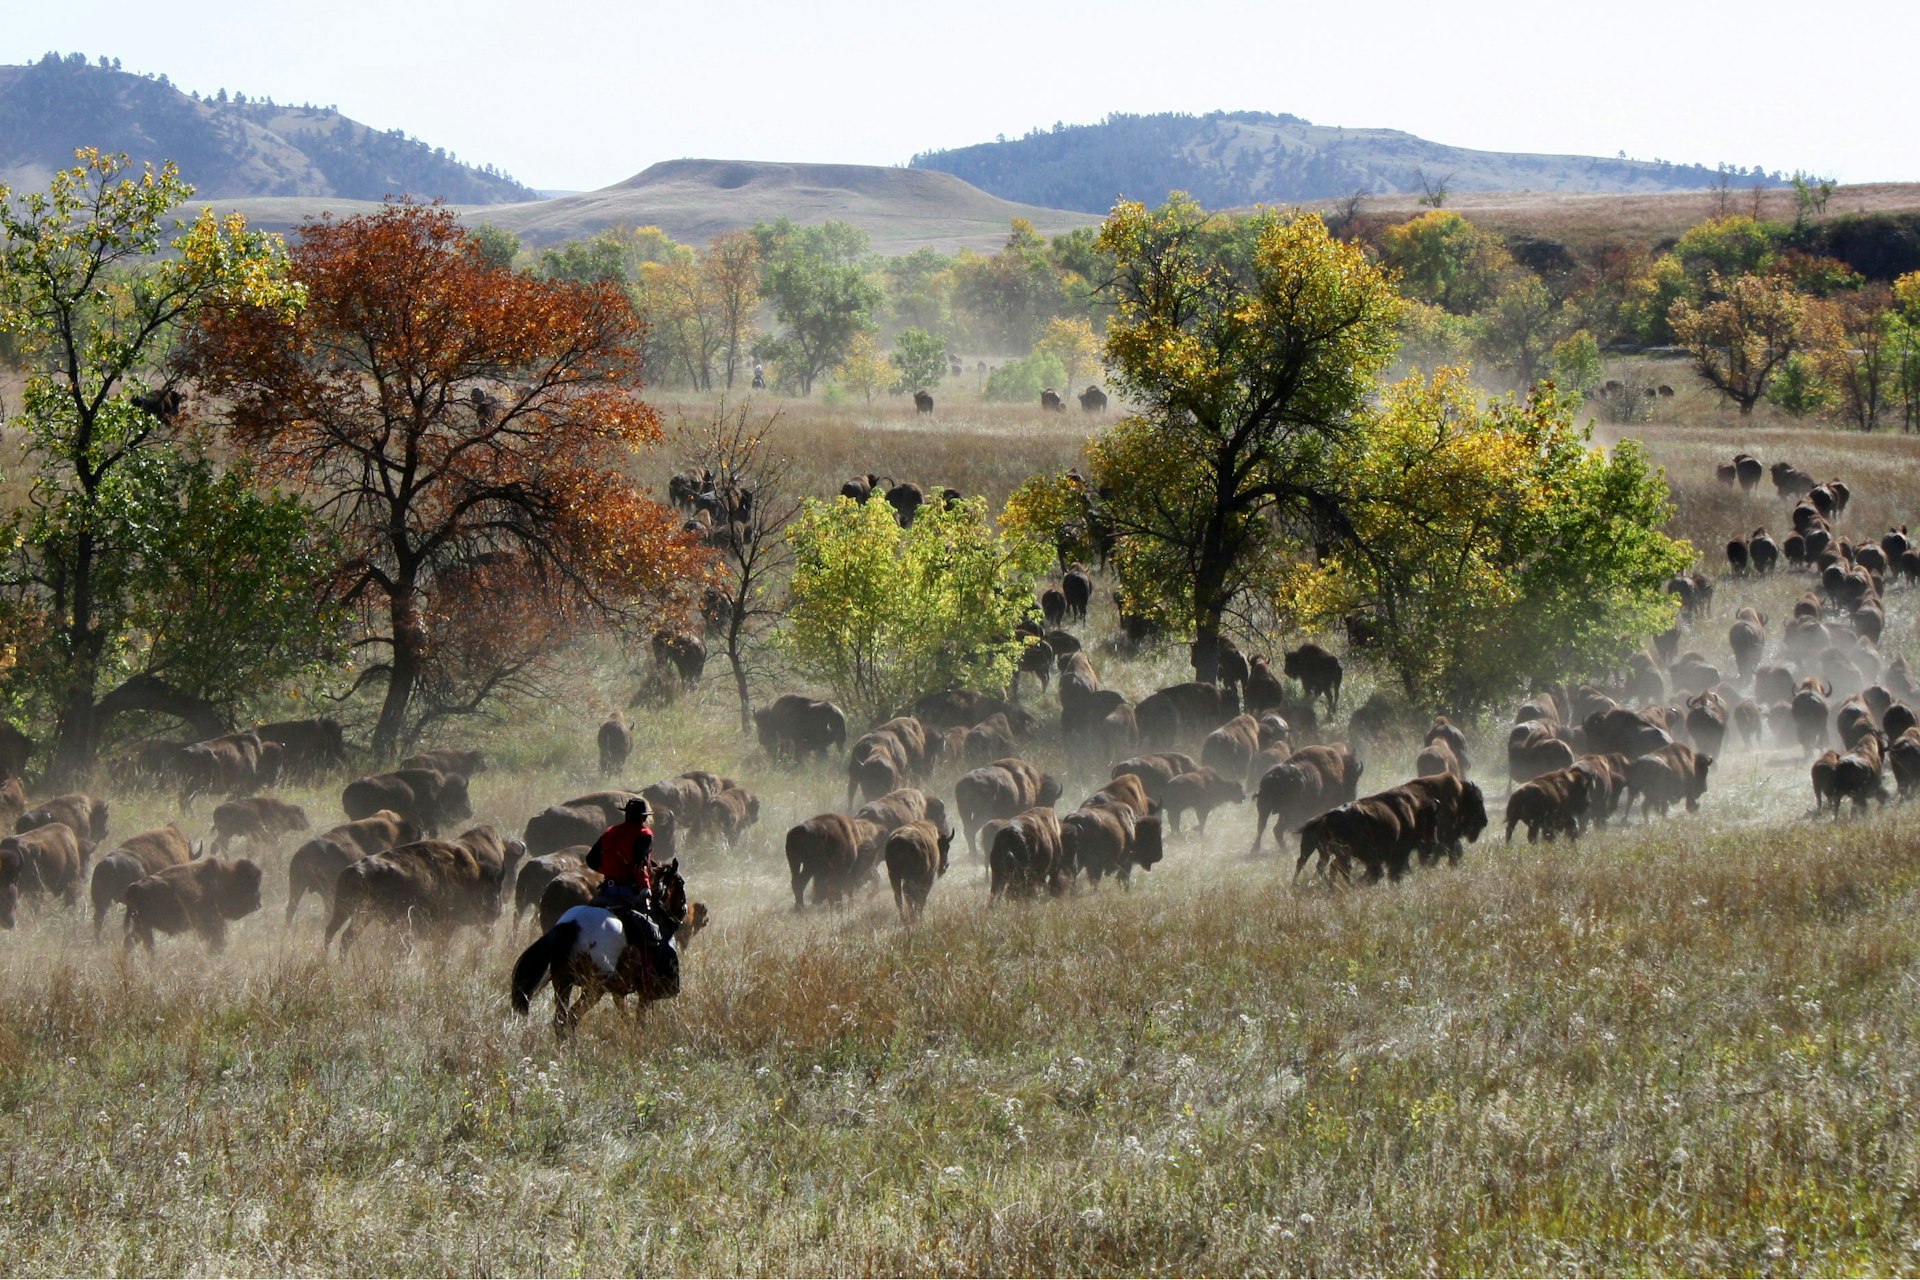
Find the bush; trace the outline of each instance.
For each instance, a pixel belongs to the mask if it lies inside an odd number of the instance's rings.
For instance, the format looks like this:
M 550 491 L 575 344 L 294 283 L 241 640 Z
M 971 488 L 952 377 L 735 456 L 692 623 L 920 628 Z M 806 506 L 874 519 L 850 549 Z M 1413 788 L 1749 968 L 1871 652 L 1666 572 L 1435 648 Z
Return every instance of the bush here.
M 1036 352 L 1021 360 L 1006 364 L 989 375 L 985 396 L 987 400 L 1014 403 L 1036 403 L 1043 390 L 1052 388 L 1064 395 L 1068 392 L 1065 368 L 1056 356 L 1047 352 Z
M 795 556 L 788 618 L 779 641 L 798 673 L 823 685 L 856 722 L 884 719 L 922 693 L 950 686 L 997 690 L 1011 685 L 1020 649 L 1013 630 L 1031 607 L 1035 579 L 1051 559 L 1047 549 L 1023 538 L 998 536 L 990 527 L 984 499 L 927 503 L 909 528 L 902 528 L 884 497 L 859 504 L 843 497 L 831 503 L 810 500 L 787 534 Z

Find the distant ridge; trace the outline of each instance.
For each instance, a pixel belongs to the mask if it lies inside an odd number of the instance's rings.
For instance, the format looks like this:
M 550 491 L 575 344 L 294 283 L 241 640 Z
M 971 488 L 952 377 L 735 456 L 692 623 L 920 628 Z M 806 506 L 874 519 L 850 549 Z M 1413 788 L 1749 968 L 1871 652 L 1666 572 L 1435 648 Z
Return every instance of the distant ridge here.
M 1717 168 L 1625 159 L 1480 151 L 1431 142 L 1401 131 L 1320 126 L 1294 116 L 1254 112 L 1216 112 L 1205 115 L 1110 115 L 1101 124 L 1035 130 L 1024 137 L 916 155 L 912 167 L 950 173 L 1005 199 L 1102 214 L 1121 196 L 1157 205 L 1172 190 L 1185 190 L 1209 208 L 1337 199 L 1360 191 L 1376 195 L 1421 194 L 1441 184 L 1451 191 L 1644 193 L 1706 189 L 1722 179 Z M 1734 169 L 1728 180 L 1741 187 L 1781 185 L 1782 175 Z
M 683 243 L 704 244 L 716 236 L 785 216 L 802 225 L 841 219 L 864 228 L 884 252 L 927 245 L 951 250 L 965 244 L 985 245 L 1003 241 L 1014 218 L 1027 218 L 1042 232 L 1057 232 L 1096 221 L 1089 216 L 1002 200 L 945 173 L 893 167 L 700 159 L 663 161 L 602 190 L 545 201 L 469 212 L 469 221 L 489 222 L 537 244 L 589 234 L 609 226 L 654 225 Z
M 197 99 L 175 89 L 164 77 L 152 79 L 88 62 L 83 54 L 49 55 L 28 66 L 0 66 L 0 181 L 17 189 L 42 188 L 55 170 L 71 166 L 78 146 L 128 154 L 135 162 L 173 160 L 201 198 L 324 197 L 377 201 L 393 194 L 481 205 L 535 199 L 537 193 L 503 174 L 465 164 L 397 130 L 381 133 L 327 108 L 283 105 L 264 100 Z

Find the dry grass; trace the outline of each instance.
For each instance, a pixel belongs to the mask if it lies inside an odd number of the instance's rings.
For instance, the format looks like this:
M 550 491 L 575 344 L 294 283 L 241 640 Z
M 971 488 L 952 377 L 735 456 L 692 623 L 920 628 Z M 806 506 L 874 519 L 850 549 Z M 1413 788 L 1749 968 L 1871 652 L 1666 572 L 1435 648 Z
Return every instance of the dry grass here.
M 692 852 L 688 880 L 717 922 L 688 949 L 686 991 L 635 1026 L 602 1008 L 567 1047 L 508 1011 L 505 974 L 527 930 L 403 954 L 375 933 L 346 962 L 321 959 L 316 907 L 283 929 L 286 847 L 264 851 L 269 900 L 220 957 L 177 939 L 151 959 L 95 944 L 79 915 L 43 906 L 0 944 L 0 1152 L 6 1171 L 0 1250 L 14 1272 L 1462 1273 L 1905 1272 L 1920 1269 L 1920 1153 L 1908 1118 L 1920 1101 L 1912 988 L 1920 966 L 1920 822 L 1900 807 L 1861 821 L 1809 821 L 1805 762 L 1796 752 L 1728 753 L 1700 813 L 1562 846 L 1476 846 L 1463 865 L 1372 890 L 1293 885 L 1291 858 L 1247 858 L 1252 812 L 1222 810 L 1204 839 L 1188 832 L 1134 890 L 988 910 L 981 868 L 961 852 L 918 929 L 901 929 L 883 893 L 842 912 L 792 915 L 781 846 L 785 826 L 838 800 L 838 773 L 774 769 L 735 733 L 726 692 L 711 682 L 672 713 L 642 720 L 631 780 L 709 766 L 740 776 L 763 795 L 763 820 L 737 849 Z M 1085 422 L 954 400 L 931 424 L 894 403 L 854 412 L 784 405 L 781 425 L 817 492 L 868 468 L 1000 495 L 1029 471 L 1074 457 Z M 1741 446 L 1855 483 L 1848 528 L 1871 528 L 1915 503 L 1913 441 L 1720 422 L 1680 395 L 1644 434 L 1680 489 L 1676 528 L 1706 545 L 1785 510 L 1719 490 L 1711 465 Z M 632 685 L 627 662 L 605 644 L 586 650 L 571 695 L 474 734 L 498 763 L 473 786 L 480 817 L 516 827 L 543 805 L 592 787 L 592 727 Z M 1724 588 L 1693 641 L 1719 659 L 1733 608 L 1753 601 L 1779 613 L 1801 584 L 1782 578 Z M 1095 646 L 1104 679 L 1136 695 L 1180 676 L 1176 652 L 1125 660 Z M 119 835 L 174 817 L 171 800 L 109 783 Z M 1385 786 L 1406 775 L 1412 743 L 1373 748 L 1366 781 Z M 1912 634 L 1912 593 L 1891 596 L 1888 652 Z M 291 793 L 327 822 L 337 815 L 333 784 Z M 1480 760 L 1499 760 L 1502 725 L 1475 725 Z M 1355 705 L 1376 677 L 1361 668 L 1348 688 Z M 1091 635 L 1113 623 L 1100 592 Z M 1032 754 L 1062 758 L 1050 733 Z

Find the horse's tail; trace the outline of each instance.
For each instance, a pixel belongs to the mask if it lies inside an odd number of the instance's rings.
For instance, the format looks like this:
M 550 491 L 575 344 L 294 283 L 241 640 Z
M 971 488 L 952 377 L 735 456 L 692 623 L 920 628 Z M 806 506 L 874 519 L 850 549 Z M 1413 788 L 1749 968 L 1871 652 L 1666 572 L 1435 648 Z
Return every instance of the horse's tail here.
M 572 922 L 564 922 L 540 937 L 523 952 L 514 966 L 512 978 L 512 1006 L 517 1013 L 524 1015 L 529 1012 L 531 999 L 547 981 L 552 971 L 567 961 L 578 939 L 579 926 Z

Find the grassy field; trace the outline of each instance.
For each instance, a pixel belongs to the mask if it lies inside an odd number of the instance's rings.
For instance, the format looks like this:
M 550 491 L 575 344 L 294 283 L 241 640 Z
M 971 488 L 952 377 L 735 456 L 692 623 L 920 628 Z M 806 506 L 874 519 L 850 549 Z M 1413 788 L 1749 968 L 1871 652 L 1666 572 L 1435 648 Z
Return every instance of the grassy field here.
M 1811 820 L 1805 760 L 1790 748 L 1726 753 L 1700 812 L 1554 847 L 1499 844 L 1499 777 L 1485 778 L 1497 825 L 1460 865 L 1376 889 L 1294 884 L 1291 856 L 1249 856 L 1251 808 L 1226 808 L 1126 892 L 1107 887 L 1060 902 L 988 909 L 983 869 L 960 848 L 920 927 L 903 930 L 883 893 L 841 911 L 793 915 L 781 845 L 785 828 L 842 797 L 837 769 L 776 769 L 738 737 L 728 692 L 715 680 L 639 727 L 631 783 L 703 766 L 735 774 L 763 796 L 762 822 L 736 847 L 692 850 L 687 880 L 715 921 L 687 950 L 685 992 L 634 1023 L 601 1007 L 567 1046 L 507 1007 L 507 971 L 530 926 L 405 953 L 373 933 L 345 960 L 322 958 L 318 906 L 283 926 L 287 845 L 263 851 L 268 901 L 219 956 L 177 939 L 151 958 L 95 943 L 81 914 L 45 904 L 0 944 L 0 1251 L 10 1272 L 1488 1273 L 1909 1272 L 1920 1269 L 1920 1018 L 1920 813 L 1895 806 L 1862 820 Z M 998 499 L 1033 469 L 1072 462 L 1087 422 L 950 396 L 931 424 L 900 401 L 853 409 L 783 405 L 775 429 L 808 489 L 825 493 L 856 469 L 945 483 Z M 1671 472 L 1680 502 L 1674 527 L 1704 548 L 1710 573 L 1729 534 L 1784 521 L 1785 504 L 1721 489 L 1711 467 L 1742 447 L 1854 485 L 1846 530 L 1872 533 L 1920 508 L 1920 444 L 1727 418 L 1683 388 L 1666 419 L 1636 428 Z M 497 761 L 472 787 L 479 817 L 516 829 L 540 807 L 594 787 L 593 727 L 635 684 L 631 661 L 600 647 L 584 653 L 567 696 L 470 733 Z M 1784 578 L 1723 587 L 1689 643 L 1722 662 L 1733 609 L 1755 602 L 1780 619 L 1805 582 Z M 1094 643 L 1103 680 L 1136 696 L 1183 676 L 1178 652 L 1123 659 Z M 108 777 L 118 836 L 176 817 L 170 797 L 124 790 Z M 1368 747 L 1368 790 L 1410 774 L 1411 741 Z M 1914 595 L 1891 592 L 1886 657 L 1911 645 Z M 337 781 L 289 793 L 325 824 L 338 818 Z M 1504 723 L 1473 725 L 1477 758 L 1498 769 Z M 1342 706 L 1358 705 L 1377 677 L 1361 667 Z M 1029 754 L 1054 765 L 1064 757 L 1050 733 Z M 1104 590 L 1088 636 L 1112 630 Z M 708 406 L 665 404 L 669 422 Z M 1100 779 L 1074 777 L 1069 802 Z

